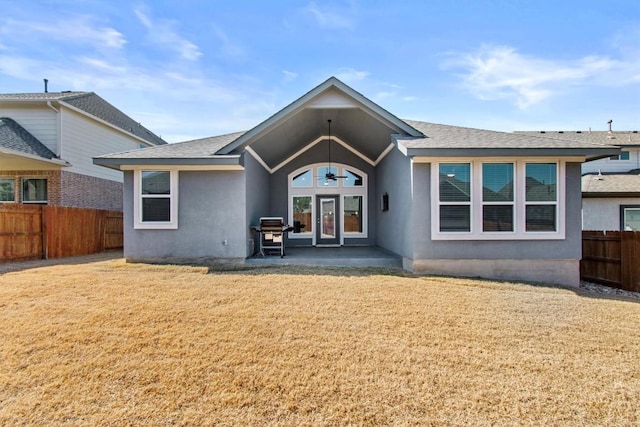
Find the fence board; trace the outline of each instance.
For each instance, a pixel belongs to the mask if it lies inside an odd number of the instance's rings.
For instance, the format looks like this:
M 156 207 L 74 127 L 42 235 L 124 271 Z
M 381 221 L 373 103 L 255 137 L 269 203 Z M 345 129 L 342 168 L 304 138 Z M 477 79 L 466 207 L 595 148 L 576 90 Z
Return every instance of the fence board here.
M 57 258 L 102 252 L 107 249 L 114 249 L 123 247 L 123 224 L 122 213 L 100 210 L 52 206 L 33 206 L 16 204 L 18 205 L 0 205 L 0 258 L 1 262 L 45 258 Z
M 581 279 L 631 291 L 640 291 L 640 232 L 618 231 L 583 231 L 583 239 L 582 244 L 583 254 L 581 264 Z

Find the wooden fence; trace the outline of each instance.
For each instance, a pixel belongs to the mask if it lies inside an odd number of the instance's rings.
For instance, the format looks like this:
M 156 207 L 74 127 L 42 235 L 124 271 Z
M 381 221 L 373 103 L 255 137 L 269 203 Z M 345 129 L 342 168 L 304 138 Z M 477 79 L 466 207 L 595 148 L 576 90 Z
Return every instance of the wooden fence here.
M 626 231 L 583 231 L 581 271 L 581 279 L 587 281 L 598 283 L 630 291 L 640 292 L 640 232 Z
M 111 249 L 123 248 L 123 218 L 121 212 L 52 206 L 14 205 L 0 205 L 0 262 L 36 259 L 58 258 L 96 253 Z

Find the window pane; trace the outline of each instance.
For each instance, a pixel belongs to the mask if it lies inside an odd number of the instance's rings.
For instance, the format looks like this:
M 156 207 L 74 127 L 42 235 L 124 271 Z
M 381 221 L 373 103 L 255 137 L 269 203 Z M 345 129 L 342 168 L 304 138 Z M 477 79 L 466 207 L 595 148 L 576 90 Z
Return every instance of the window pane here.
M 23 202 L 47 202 L 47 179 L 23 179 Z
M 363 196 L 344 196 L 344 232 L 362 233 L 362 206 Z
M 471 182 L 470 171 L 470 164 L 440 164 L 439 167 L 440 181 L 439 185 L 440 201 L 450 201 L 463 202 L 470 201 Z
M 301 226 L 304 225 L 300 232 L 313 232 L 312 209 L 312 198 L 309 196 L 303 196 L 301 197 L 293 197 L 293 220 L 300 222 Z
M 513 206 L 509 205 L 485 205 L 483 208 L 483 231 L 489 232 L 504 231 L 513 232 Z
M 170 171 L 142 171 L 142 195 L 170 195 Z
M 292 179 L 292 187 L 312 187 L 313 185 L 313 181 L 312 183 L 313 178 L 311 170 L 307 170 L 299 174 Z
M 469 232 L 471 223 L 470 212 L 470 206 L 440 206 L 440 231 Z
M 526 208 L 526 231 L 556 231 L 556 205 L 528 205 Z
M 344 175 L 348 178 L 344 178 L 342 182 L 343 182 L 343 186 L 347 187 L 362 186 L 363 184 L 363 177 L 353 172 L 346 169 L 344 169 Z
M 161 197 L 163 198 L 142 198 L 142 221 L 147 222 L 170 222 L 170 198 Z
M 623 229 L 625 231 L 640 231 L 640 208 L 624 208 Z
M 325 178 L 327 174 L 337 175 L 337 167 L 330 167 L 318 167 L 319 177 L 319 186 L 337 187 L 337 180 L 331 180 Z
M 526 201 L 556 201 L 557 168 L 557 164 L 542 164 L 528 163 L 526 166 Z
M 621 159 L 619 160 L 630 160 L 630 152 L 628 151 L 622 151 L 619 158 Z
M 15 202 L 15 184 L 13 179 L 0 179 L 0 202 Z
M 513 175 L 514 167 L 512 163 L 490 164 L 485 163 L 482 166 L 483 201 L 500 201 L 509 202 L 514 200 Z

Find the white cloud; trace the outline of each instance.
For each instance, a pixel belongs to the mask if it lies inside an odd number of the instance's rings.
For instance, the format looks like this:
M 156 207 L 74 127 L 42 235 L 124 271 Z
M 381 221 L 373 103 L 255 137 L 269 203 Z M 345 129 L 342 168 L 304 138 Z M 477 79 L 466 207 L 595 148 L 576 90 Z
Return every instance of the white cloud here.
M 294 80 L 298 77 L 298 73 L 293 72 L 286 70 L 282 70 L 283 77 L 283 81 L 286 83 L 290 82 Z
M 522 54 L 513 48 L 500 46 L 483 46 L 477 51 L 469 54 L 453 55 L 442 64 L 445 69 L 455 68 L 464 70 L 460 76 L 464 87 L 479 99 L 486 100 L 506 99 L 512 101 L 521 109 L 540 103 L 564 91 L 568 88 L 588 84 L 614 84 L 614 81 L 607 81 L 606 76 L 621 70 L 621 62 L 607 57 L 589 56 L 574 61 L 564 61 L 539 58 Z
M 315 19 L 317 23 L 321 28 L 330 29 L 346 29 L 351 30 L 355 29 L 356 23 L 353 17 L 353 11 L 349 9 L 345 9 L 340 11 L 329 11 L 325 9 L 321 9 L 315 2 L 311 2 L 303 9 L 312 15 Z
M 342 71 L 336 74 L 335 77 L 347 84 L 358 81 L 362 81 L 366 79 L 370 76 L 370 72 L 366 71 L 357 70 L 349 68 Z
M 102 49 L 106 48 L 121 49 L 127 42 L 123 34 L 113 28 L 103 26 L 95 25 L 93 17 L 85 16 L 76 16 L 74 17 L 66 17 L 60 20 L 43 22 L 16 20 L 10 19 L 0 20 L 0 33 L 13 38 L 19 43 L 21 38 L 27 39 L 35 35 L 44 35 L 48 39 L 68 42 L 78 44 L 91 44 Z
M 153 43 L 163 48 L 175 51 L 183 58 L 190 61 L 196 61 L 202 54 L 199 47 L 193 43 L 179 35 L 173 28 L 175 26 L 175 22 L 168 20 L 161 20 L 155 23 L 144 10 L 139 8 L 134 10 L 135 15 L 146 29 L 149 40 Z
M 227 34 L 227 33 L 217 26 L 213 26 L 212 28 L 215 34 L 218 38 L 220 42 L 218 49 L 222 55 L 229 57 L 240 57 L 245 55 L 244 49 L 238 44 L 233 41 Z

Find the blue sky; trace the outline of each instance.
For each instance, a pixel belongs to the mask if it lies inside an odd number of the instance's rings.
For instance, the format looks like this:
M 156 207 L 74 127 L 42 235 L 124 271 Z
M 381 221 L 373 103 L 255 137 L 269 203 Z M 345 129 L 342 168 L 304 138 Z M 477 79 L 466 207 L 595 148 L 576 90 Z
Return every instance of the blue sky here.
M 299 1 L 190 0 L 172 1 L 68 0 L 30 1 L 0 0 L 0 93 L 42 92 L 44 78 L 49 79 L 49 91 L 92 90 L 167 140 L 173 142 L 250 129 L 331 76 L 335 76 L 400 118 L 504 131 L 523 130 L 606 130 L 609 118 L 617 130 L 640 130 L 640 0 L 580 1 L 456 1 L 364 1 Z

